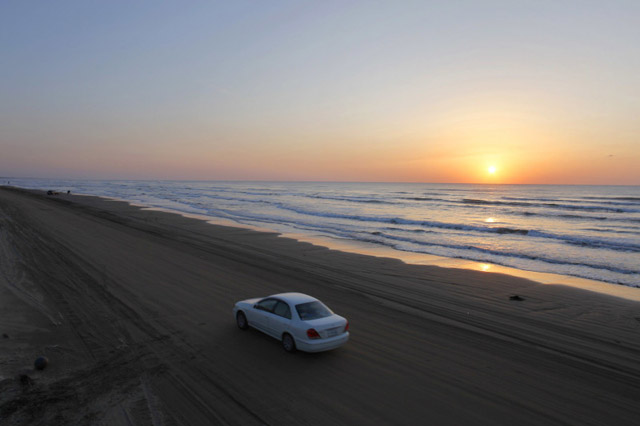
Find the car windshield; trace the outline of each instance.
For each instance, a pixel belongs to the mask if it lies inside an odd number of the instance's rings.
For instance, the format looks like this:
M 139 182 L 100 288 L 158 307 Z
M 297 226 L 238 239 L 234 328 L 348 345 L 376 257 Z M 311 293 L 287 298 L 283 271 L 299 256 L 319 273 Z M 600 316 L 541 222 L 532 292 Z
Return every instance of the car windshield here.
M 333 314 L 331 310 L 319 301 L 315 301 L 301 304 L 295 306 L 297 312 L 301 320 L 312 320 L 327 317 Z

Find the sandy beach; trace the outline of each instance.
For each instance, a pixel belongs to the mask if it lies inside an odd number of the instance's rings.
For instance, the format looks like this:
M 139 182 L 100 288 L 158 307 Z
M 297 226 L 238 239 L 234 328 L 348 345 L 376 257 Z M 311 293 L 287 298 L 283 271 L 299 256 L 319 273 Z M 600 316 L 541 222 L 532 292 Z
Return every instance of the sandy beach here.
M 546 285 L 502 274 L 405 264 L 397 260 L 340 252 L 262 232 L 215 225 L 174 214 L 148 210 L 105 199 L 1 187 L 0 200 L 0 424 L 69 425 L 336 425 L 374 424 L 413 425 L 636 425 L 640 423 L 640 303 L 559 285 Z M 316 296 L 351 322 L 351 341 L 339 350 L 317 354 L 286 354 L 277 341 L 255 331 L 238 331 L 230 311 L 237 300 L 294 290 Z M 47 356 L 50 365 L 42 371 L 32 370 L 36 357 Z

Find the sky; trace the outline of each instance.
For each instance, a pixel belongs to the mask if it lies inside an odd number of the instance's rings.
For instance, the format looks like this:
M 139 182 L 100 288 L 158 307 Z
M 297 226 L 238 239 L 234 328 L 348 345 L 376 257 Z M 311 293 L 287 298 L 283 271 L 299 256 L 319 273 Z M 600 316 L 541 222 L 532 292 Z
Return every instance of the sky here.
M 479 1 L 276 1 L 24 1 L 3 0 L 0 6 L 0 176 L 87 179 L 189 179 L 564 184 L 640 184 L 640 1 L 487 0 Z

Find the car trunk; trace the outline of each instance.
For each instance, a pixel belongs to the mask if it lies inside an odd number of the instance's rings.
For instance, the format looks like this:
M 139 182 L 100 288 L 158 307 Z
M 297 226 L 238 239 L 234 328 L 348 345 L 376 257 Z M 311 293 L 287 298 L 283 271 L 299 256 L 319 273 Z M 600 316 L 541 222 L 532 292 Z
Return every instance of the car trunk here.
M 343 318 L 336 315 L 309 321 L 306 321 L 309 327 L 315 329 L 322 338 L 330 338 L 343 333 L 346 325 L 346 320 Z

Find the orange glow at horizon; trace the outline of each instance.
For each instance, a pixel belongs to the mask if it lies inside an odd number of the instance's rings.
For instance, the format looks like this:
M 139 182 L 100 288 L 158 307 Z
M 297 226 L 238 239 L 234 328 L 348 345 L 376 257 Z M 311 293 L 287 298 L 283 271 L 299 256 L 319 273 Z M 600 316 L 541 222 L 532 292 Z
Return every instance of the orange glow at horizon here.
M 61 155 L 52 147 L 33 152 L 25 144 L 11 147 L 19 157 L 29 158 L 30 163 L 54 175 L 76 178 L 106 178 L 224 180 L 349 181 L 508 184 L 640 184 L 637 165 L 640 160 L 640 151 L 619 145 L 603 149 L 598 145 L 603 136 L 572 129 L 558 129 L 551 118 L 556 112 L 551 101 L 539 107 L 540 114 L 516 114 L 519 105 L 515 102 L 502 105 L 475 102 L 440 112 L 442 125 L 426 125 L 412 114 L 385 126 L 373 126 L 367 119 L 347 128 L 330 125 L 317 129 L 314 123 L 306 123 L 301 131 L 293 131 L 284 125 L 231 126 L 222 130 L 204 124 L 188 137 L 183 135 L 183 129 L 173 123 L 161 134 L 157 132 L 144 144 L 122 131 L 113 130 L 112 138 L 119 143 L 98 144 L 98 140 Z M 222 143 L 233 139 L 233 145 Z

